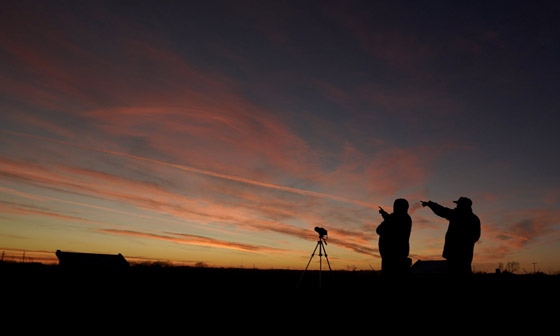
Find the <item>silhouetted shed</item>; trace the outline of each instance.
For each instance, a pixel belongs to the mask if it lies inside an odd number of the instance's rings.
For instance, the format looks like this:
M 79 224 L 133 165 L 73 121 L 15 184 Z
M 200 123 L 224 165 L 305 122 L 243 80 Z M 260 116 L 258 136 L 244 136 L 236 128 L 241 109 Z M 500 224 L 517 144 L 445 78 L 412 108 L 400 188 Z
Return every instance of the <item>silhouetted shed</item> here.
M 68 252 L 57 250 L 56 255 L 59 261 L 59 265 L 66 268 L 101 268 L 122 269 L 130 267 L 128 262 L 120 253 L 116 255 L 90 253 Z

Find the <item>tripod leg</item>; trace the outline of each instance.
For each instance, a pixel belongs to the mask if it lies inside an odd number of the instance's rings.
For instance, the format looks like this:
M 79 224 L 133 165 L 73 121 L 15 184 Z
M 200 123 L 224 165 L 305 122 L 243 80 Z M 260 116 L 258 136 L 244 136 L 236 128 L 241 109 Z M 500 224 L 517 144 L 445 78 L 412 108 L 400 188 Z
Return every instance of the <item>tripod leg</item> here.
M 332 271 L 330 263 L 328 257 L 325 247 L 323 245 L 323 249 L 326 260 L 330 271 Z
M 320 246 L 319 247 L 319 282 L 319 288 L 321 288 L 322 282 L 321 276 L 322 274 L 322 252 L 321 250 L 323 246 L 322 241 L 319 241 Z
M 310 258 L 306 267 L 304 271 L 307 270 L 310 263 L 315 254 L 316 251 L 319 246 L 319 243 L 318 243 L 315 248 Z M 320 252 L 321 254 L 321 251 Z
M 301 282 L 305 273 L 309 266 L 311 261 L 314 256 L 316 251 L 319 246 L 319 243 L 318 243 L 315 248 L 309 260 L 307 265 L 300 278 L 298 282 L 297 288 Z
M 331 276 L 331 279 L 333 283 L 333 286 L 335 281 L 334 277 L 334 273 L 333 275 L 332 270 L 328 257 L 325 247 L 323 245 L 323 249 L 325 257 L 325 258 L 327 262 Z

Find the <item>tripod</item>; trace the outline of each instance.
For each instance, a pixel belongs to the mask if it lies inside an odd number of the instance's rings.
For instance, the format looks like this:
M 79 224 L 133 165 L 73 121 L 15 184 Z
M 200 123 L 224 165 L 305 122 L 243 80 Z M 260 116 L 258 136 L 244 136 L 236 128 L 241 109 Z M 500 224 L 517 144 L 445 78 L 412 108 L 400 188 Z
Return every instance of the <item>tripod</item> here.
M 319 288 L 321 288 L 322 282 L 321 276 L 322 268 L 322 260 L 323 252 L 328 265 L 330 271 L 332 271 L 325 247 L 327 243 L 322 241 L 326 238 L 321 236 L 320 237 L 307 265 L 300 278 L 297 286 L 298 288 L 300 284 L 306 271 L 310 264 L 312 259 L 315 255 L 315 253 L 319 248 L 319 266 L 320 264 L 319 271 Z

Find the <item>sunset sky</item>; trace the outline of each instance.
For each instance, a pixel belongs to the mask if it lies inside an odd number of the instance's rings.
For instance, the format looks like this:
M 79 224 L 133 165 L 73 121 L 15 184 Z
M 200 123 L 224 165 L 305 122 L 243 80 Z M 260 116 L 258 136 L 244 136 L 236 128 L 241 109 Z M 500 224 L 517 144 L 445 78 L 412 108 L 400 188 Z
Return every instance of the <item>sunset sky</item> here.
M 475 248 L 474 271 L 493 271 L 500 263 L 519 262 L 523 271 L 560 272 L 560 84 L 560 5 L 555 1 L 213 1 L 3 1 L 0 16 L 0 246 L 6 260 L 26 257 L 36 261 L 55 261 L 55 250 L 123 254 L 129 261 L 155 260 L 190 265 L 202 262 L 210 266 L 304 269 L 317 242 L 316 225 L 329 230 L 327 252 L 333 269 L 381 269 L 376 228 L 381 221 L 378 205 L 390 211 L 395 198 L 408 198 L 413 223 L 410 254 L 412 260 L 440 259 L 448 223 L 420 205 L 420 200 L 432 200 L 450 208 L 460 196 L 470 197 L 482 224 L 482 236 Z

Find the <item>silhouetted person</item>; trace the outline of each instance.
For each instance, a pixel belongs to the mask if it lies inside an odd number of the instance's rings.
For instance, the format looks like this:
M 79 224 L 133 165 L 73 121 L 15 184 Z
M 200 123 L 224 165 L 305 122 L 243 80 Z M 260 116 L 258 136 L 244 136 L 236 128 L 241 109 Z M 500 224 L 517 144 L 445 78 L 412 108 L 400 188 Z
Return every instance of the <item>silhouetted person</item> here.
M 382 216 L 384 220 L 376 229 L 377 234 L 379 234 L 379 249 L 382 260 L 382 273 L 389 275 L 399 275 L 406 274 L 410 268 L 409 249 L 409 240 L 411 231 L 412 221 L 408 213 L 409 204 L 407 200 L 403 199 L 394 200 L 393 213 L 389 214 L 384 210 L 380 208 L 379 212 Z
M 468 198 L 464 197 L 460 197 L 457 201 L 453 201 L 458 205 L 453 209 L 447 208 L 431 201 L 427 202 L 421 201 L 422 206 L 427 206 L 437 215 L 450 221 L 447 232 L 445 236 L 445 242 L 442 256 L 447 260 L 449 273 L 460 275 L 468 275 L 472 274 L 471 264 L 473 257 L 475 243 L 479 240 L 481 232 L 481 226 L 479 218 L 472 212 L 472 201 Z

